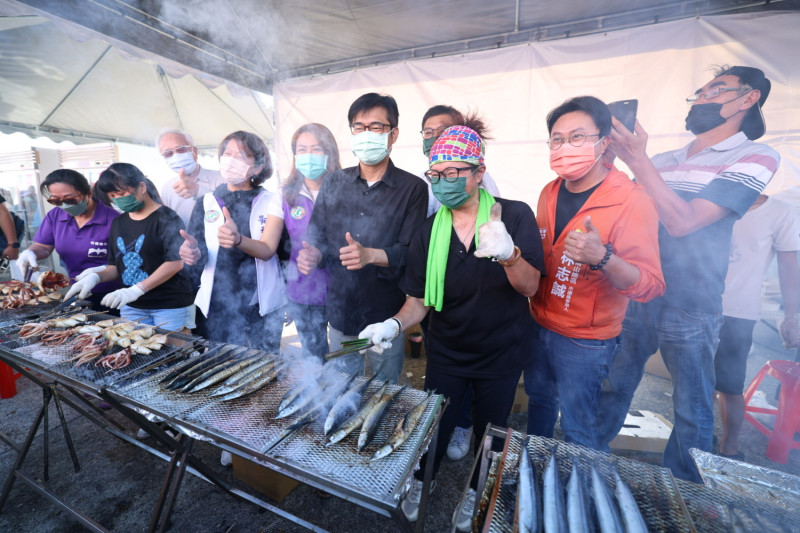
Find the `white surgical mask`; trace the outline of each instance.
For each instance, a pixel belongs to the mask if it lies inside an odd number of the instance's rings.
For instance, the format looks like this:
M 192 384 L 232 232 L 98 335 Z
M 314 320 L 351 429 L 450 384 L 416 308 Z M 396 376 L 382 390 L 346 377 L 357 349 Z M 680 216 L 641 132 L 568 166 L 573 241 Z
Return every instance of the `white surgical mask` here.
M 236 158 L 228 156 L 222 156 L 220 159 L 220 167 L 219 172 L 228 184 L 236 186 L 241 184 L 249 178 L 248 173 L 251 166 L 247 163 Z
M 391 132 L 381 133 L 377 133 L 367 130 L 352 136 L 352 152 L 360 161 L 367 165 L 374 165 L 380 163 L 390 152 L 388 145 L 388 137 Z
M 181 169 L 184 170 L 185 174 L 191 174 L 195 171 L 197 164 L 195 160 L 192 151 L 181 153 L 175 153 L 170 157 L 165 160 L 170 169 L 177 173 L 179 173 Z

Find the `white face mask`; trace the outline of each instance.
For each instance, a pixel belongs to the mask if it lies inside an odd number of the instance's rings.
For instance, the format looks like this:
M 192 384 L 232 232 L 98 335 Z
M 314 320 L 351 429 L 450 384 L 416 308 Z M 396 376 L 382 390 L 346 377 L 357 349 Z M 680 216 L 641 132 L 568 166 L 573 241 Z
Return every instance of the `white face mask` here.
M 246 181 L 249 178 L 248 173 L 251 167 L 249 164 L 236 158 L 228 156 L 222 156 L 220 159 L 220 173 L 227 183 L 234 186 L 239 185 Z
M 175 173 L 179 173 L 181 169 L 184 170 L 185 174 L 191 174 L 195 171 L 197 164 L 195 160 L 192 151 L 181 153 L 175 153 L 170 157 L 166 159 L 166 163 Z

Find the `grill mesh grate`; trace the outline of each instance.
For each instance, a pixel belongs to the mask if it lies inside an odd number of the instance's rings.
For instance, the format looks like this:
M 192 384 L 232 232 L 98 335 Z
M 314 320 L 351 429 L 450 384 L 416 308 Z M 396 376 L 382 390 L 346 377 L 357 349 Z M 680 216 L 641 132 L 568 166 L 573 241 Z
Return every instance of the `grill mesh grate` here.
M 370 461 L 372 454 L 387 441 L 398 421 L 413 407 L 428 396 L 424 392 L 406 388 L 393 401 L 371 443 L 361 452 L 356 452 L 357 431 L 333 446 L 326 447 L 322 427 L 325 419 L 317 420 L 271 450 L 268 455 L 305 472 L 313 473 L 334 486 L 343 485 L 369 496 L 397 500 L 402 494 L 401 486 L 421 455 L 420 448 L 430 437 L 430 427 L 441 401 L 441 396 L 433 396 L 413 433 L 407 441 L 387 457 L 376 461 Z M 229 436 L 247 445 L 256 457 L 288 426 L 294 422 L 296 415 L 274 421 L 279 402 L 294 383 L 290 378 L 273 382 L 249 396 L 225 402 L 209 397 L 214 388 L 191 394 L 163 390 L 158 383 L 166 371 L 120 388 L 119 393 L 192 426 L 202 428 L 210 435 L 223 438 Z M 381 385 L 373 383 L 367 389 L 362 399 L 362 405 Z M 388 390 L 397 390 L 399 386 L 390 386 Z M 360 378 L 353 383 L 360 383 L 364 378 Z
M 692 531 L 691 520 L 684 514 L 678 494 L 666 469 L 614 456 L 613 460 L 620 476 L 630 489 L 637 502 L 650 531 L 666 531 L 687 532 Z M 557 444 L 556 454 L 562 486 L 565 490 L 571 471 L 572 463 L 575 459 L 585 482 L 590 483 L 590 468 L 594 465 L 612 492 L 614 485 L 612 469 L 608 455 L 580 446 L 542 437 L 532 436 L 529 441 L 530 457 L 536 468 L 538 487 L 542 487 L 543 476 L 553 448 Z M 517 483 L 517 474 L 523 434 L 513 431 L 496 504 L 489 530 L 496 533 L 512 531 L 516 501 Z M 483 498 L 490 498 L 484 493 Z

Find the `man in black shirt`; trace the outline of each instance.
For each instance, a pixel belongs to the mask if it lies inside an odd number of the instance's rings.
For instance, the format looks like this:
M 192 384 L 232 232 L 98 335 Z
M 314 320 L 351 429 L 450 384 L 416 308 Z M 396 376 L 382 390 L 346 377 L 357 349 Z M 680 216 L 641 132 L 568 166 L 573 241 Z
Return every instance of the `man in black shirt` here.
M 342 341 L 352 339 L 367 325 L 393 315 L 402 307 L 406 294 L 397 286 L 404 270 L 408 245 L 425 217 L 427 208 L 427 189 L 425 184 L 414 175 L 395 167 L 389 156 L 392 146 L 397 140 L 399 115 L 396 102 L 391 96 L 368 93 L 358 98 L 350 107 L 348 118 L 352 134 L 352 150 L 361 163 L 357 166 L 341 170 L 326 179 L 322 185 L 308 229 L 308 240 L 298 257 L 298 268 L 304 275 L 320 265 L 329 266 L 331 273 L 327 302 L 331 349 L 337 349 Z M 371 369 L 379 372 L 381 378 L 397 382 L 403 363 L 404 343 L 394 343 L 393 347 L 384 351 L 377 347 L 367 351 Z M 342 359 L 347 371 L 364 370 L 364 359 L 358 354 Z

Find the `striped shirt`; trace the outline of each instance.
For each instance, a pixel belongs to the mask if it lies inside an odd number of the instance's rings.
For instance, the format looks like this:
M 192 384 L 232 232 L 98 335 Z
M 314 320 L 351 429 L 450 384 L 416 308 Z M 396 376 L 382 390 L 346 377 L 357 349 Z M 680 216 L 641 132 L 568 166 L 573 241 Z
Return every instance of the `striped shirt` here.
M 729 210 L 729 215 L 684 237 L 671 237 L 662 224 L 659 230 L 659 240 L 663 272 L 667 286 L 663 299 L 666 304 L 689 311 L 722 313 L 721 298 L 724 288 L 734 222 L 745 214 L 777 170 L 780 160 L 778 153 L 767 145 L 748 140 L 743 132 L 738 133 L 688 158 L 689 145 L 681 149 L 657 155 L 651 160 L 668 186 L 687 202 L 699 198 L 712 202 Z

